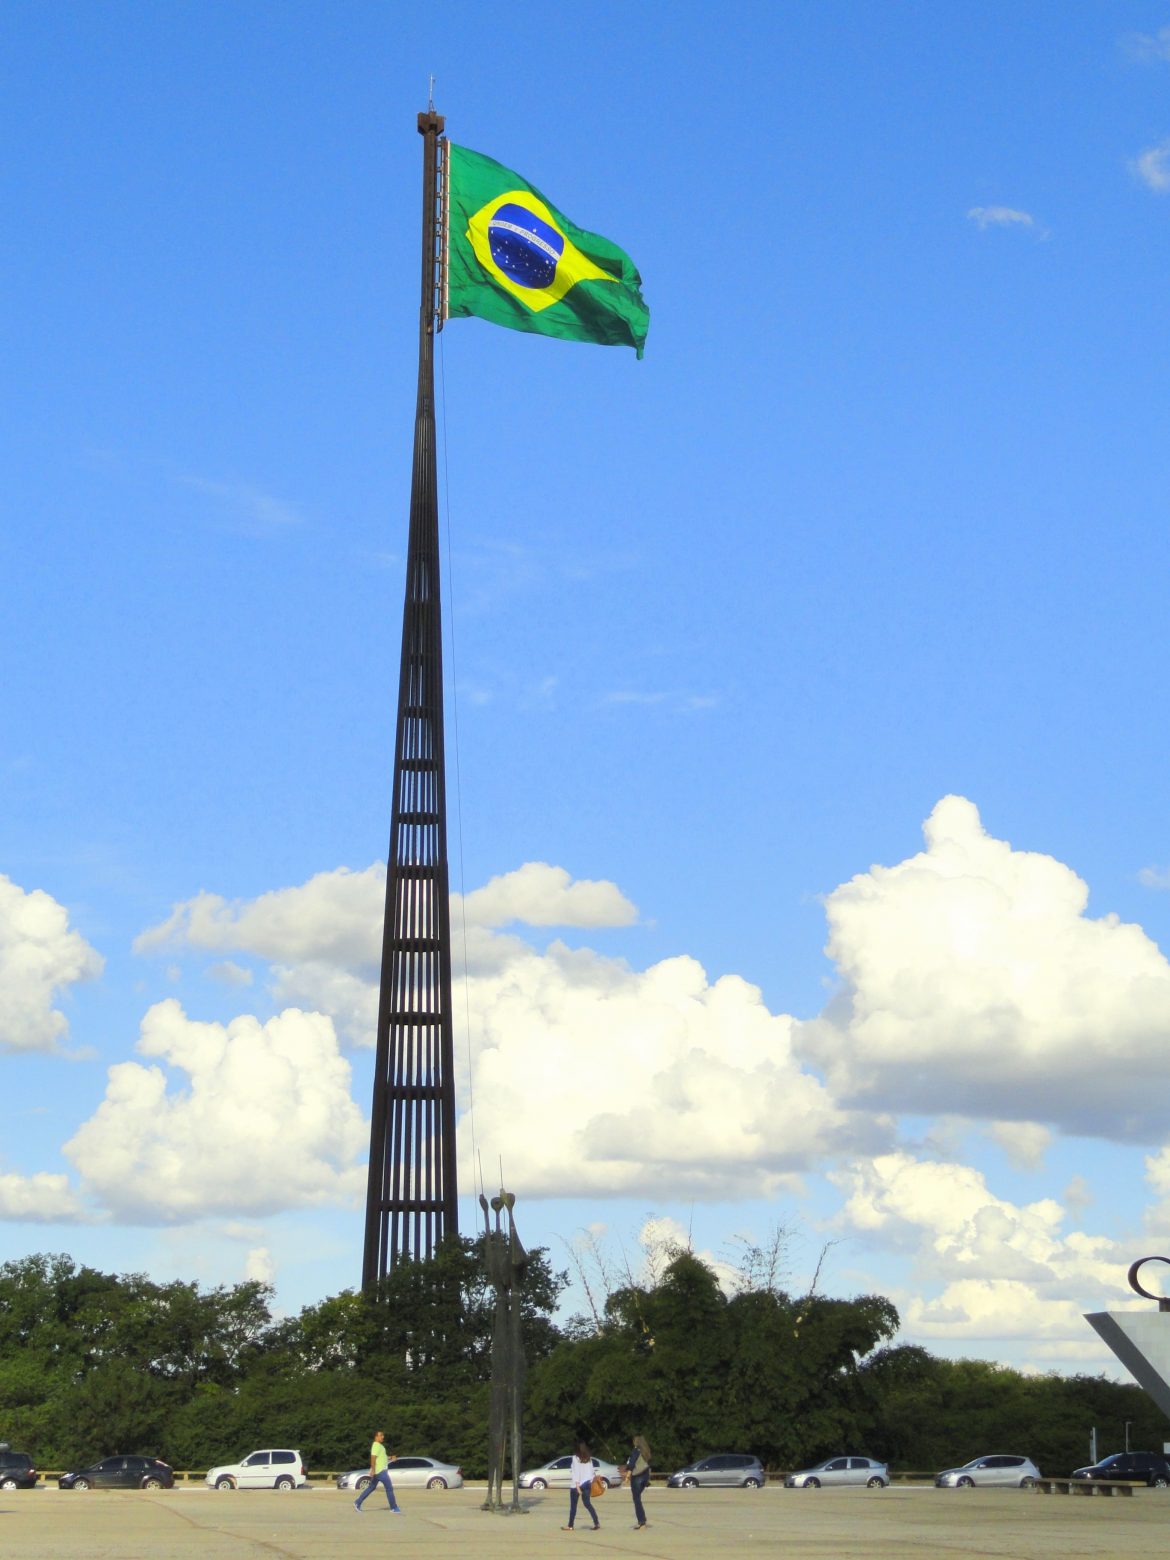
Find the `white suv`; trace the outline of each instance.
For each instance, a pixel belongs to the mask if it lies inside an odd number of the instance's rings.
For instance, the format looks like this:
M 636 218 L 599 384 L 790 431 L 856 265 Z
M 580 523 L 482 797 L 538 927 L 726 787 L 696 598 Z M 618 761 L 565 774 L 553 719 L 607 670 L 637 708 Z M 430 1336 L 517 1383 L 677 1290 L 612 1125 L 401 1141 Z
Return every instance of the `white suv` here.
M 218 1466 L 209 1470 L 205 1479 L 207 1485 L 218 1490 L 233 1490 L 239 1488 L 264 1488 L 288 1491 L 308 1483 L 300 1451 L 279 1449 L 256 1451 L 238 1463 Z

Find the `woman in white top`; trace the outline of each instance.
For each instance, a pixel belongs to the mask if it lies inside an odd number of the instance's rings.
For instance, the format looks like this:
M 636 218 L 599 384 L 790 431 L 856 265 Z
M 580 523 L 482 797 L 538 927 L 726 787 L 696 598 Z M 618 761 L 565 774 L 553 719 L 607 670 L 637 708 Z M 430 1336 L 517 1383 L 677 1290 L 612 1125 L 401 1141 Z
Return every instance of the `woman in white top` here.
M 582 1501 L 586 1510 L 592 1518 L 594 1530 L 598 1529 L 600 1525 L 590 1498 L 590 1488 L 595 1472 L 589 1447 L 583 1442 L 579 1442 L 571 1463 L 571 1479 L 569 1521 L 563 1531 L 573 1531 L 577 1509 L 578 1499 Z

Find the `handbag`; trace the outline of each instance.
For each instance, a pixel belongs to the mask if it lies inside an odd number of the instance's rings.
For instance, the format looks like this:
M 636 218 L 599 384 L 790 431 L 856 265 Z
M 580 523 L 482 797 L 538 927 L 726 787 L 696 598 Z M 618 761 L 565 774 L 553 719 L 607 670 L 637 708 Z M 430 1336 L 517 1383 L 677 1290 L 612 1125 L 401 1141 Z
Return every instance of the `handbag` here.
M 604 1494 L 608 1488 L 608 1482 L 599 1474 L 595 1474 L 590 1485 L 590 1494 L 592 1498 L 596 1498 Z

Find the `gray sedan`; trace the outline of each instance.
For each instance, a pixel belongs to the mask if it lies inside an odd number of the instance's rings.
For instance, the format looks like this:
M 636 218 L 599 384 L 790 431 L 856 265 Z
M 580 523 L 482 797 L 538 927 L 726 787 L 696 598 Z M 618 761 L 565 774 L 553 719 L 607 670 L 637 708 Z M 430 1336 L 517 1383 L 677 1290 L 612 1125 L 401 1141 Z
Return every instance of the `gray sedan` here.
M 405 1454 L 390 1461 L 387 1469 L 392 1483 L 397 1488 L 425 1488 L 435 1490 L 463 1487 L 463 1476 L 461 1468 L 427 1457 Z M 368 1466 L 339 1475 L 336 1480 L 337 1489 L 362 1491 L 370 1482 L 371 1477 Z
M 845 1486 L 866 1486 L 872 1488 L 882 1488 L 890 1483 L 888 1464 L 859 1456 L 837 1456 L 823 1461 L 810 1469 L 788 1474 L 785 1479 L 786 1488 L 809 1488 Z

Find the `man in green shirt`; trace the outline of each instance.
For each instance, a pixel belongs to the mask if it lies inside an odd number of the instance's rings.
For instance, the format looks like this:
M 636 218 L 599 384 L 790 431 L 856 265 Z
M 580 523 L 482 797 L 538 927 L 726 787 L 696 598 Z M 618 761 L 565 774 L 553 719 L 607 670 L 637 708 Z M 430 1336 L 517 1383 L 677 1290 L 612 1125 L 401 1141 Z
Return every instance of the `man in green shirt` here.
M 400 1509 L 397 1504 L 388 1470 L 388 1462 L 395 1460 L 387 1451 L 384 1445 L 384 1431 L 378 1430 L 375 1434 L 370 1450 L 370 1480 L 354 1503 L 355 1510 L 360 1510 L 364 1501 L 378 1485 L 383 1485 L 391 1512 L 400 1515 Z

